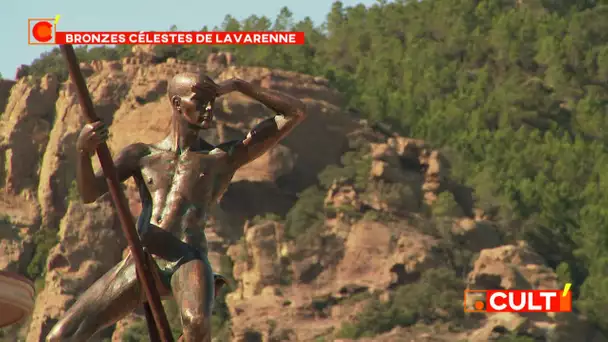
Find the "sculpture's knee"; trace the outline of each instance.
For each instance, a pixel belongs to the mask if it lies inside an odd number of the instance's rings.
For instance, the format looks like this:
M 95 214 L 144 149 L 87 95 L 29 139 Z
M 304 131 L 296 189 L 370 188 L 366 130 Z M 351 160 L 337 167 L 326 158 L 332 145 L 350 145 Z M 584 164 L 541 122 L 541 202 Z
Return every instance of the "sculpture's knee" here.
M 45 338 L 46 342 L 58 342 L 85 341 L 92 336 L 94 332 L 87 328 L 85 322 L 78 323 L 74 321 L 69 316 L 56 324 Z M 77 324 L 76 326 L 73 324 Z
M 183 324 L 184 336 L 186 341 L 209 341 L 211 336 L 210 325 L 210 317 L 204 314 L 187 310 L 182 313 L 182 320 Z
M 60 322 L 55 325 L 46 337 L 46 342 L 54 342 L 65 341 L 66 339 L 65 333 L 66 329 L 64 324 Z

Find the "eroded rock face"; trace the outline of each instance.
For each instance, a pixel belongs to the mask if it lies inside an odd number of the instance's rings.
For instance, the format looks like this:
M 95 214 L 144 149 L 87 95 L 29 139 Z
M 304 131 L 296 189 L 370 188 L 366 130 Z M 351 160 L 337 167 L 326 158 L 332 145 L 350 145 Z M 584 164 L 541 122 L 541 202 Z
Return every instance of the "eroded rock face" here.
M 451 218 L 445 222 L 447 229 L 441 239 L 425 234 L 424 219 L 411 226 L 402 221 L 390 223 L 365 219 L 352 221 L 338 216 L 327 219 L 324 227 L 294 241 L 282 239 L 282 225 L 270 222 L 246 228 L 246 237 L 241 244 L 230 247 L 229 254 L 235 262 L 233 273 L 240 287 L 228 296 L 227 302 L 231 311 L 235 341 L 245 341 L 254 331 L 264 340 L 272 340 L 280 332 L 287 341 L 314 340 L 315 336 L 329 336 L 341 322 L 352 322 L 368 302 L 354 300 L 370 293 L 381 293 L 380 300 L 389 299 L 388 293 L 397 286 L 416 283 L 425 271 L 451 264 L 446 248 L 460 248 L 472 254 L 479 253 L 467 280 L 469 289 L 522 288 L 560 288 L 555 272 L 545 265 L 544 260 L 524 243 L 517 245 L 502 245 L 502 236 L 495 224 L 482 215 L 471 218 Z M 578 336 L 586 336 L 586 340 L 604 341 L 604 336 L 575 314 L 541 315 L 500 314 L 473 319 L 479 327 L 463 332 L 451 332 L 445 329 L 432 333 L 423 333 L 412 328 L 398 328 L 365 341 L 451 341 L 455 340 L 486 341 L 499 336 L 505 331 L 541 339 L 568 341 Z M 324 201 L 326 208 L 345 206 L 364 211 L 360 194 L 351 184 L 336 181 L 328 191 Z M 453 245 L 446 245 L 442 239 L 448 240 Z M 270 324 L 267 317 L 272 317 Z
M 157 55 L 154 50 L 155 45 L 133 45 L 132 52 L 134 57 L 131 61 L 138 63 L 153 63 Z
M 215 71 L 222 68 L 225 68 L 234 64 L 235 62 L 235 57 L 231 53 L 227 52 L 215 52 L 208 55 L 206 63 L 206 69 L 210 71 Z
M 335 181 L 329 189 L 324 200 L 324 204 L 325 208 L 329 208 L 336 209 L 338 212 L 337 218 L 341 220 L 345 219 L 344 213 L 340 212 L 340 208 L 351 208 L 356 211 L 362 211 L 363 202 L 360 197 L 360 196 L 353 185 L 344 182 Z
M 49 255 L 44 289 L 37 296 L 36 304 L 27 338 L 28 341 L 42 341 L 55 323 L 84 291 L 121 259 L 122 250 L 125 246 L 125 242 L 117 225 L 117 220 L 110 203 L 104 201 L 96 204 L 89 205 L 73 202 L 61 222 L 58 236 L 59 244 L 52 249 Z
M 372 144 L 371 156 L 373 157 L 371 172 L 372 177 L 394 183 L 411 184 L 420 198 L 429 204 L 433 203 L 440 192 L 447 189 L 449 167 L 444 157 L 436 150 L 431 149 L 424 141 L 400 137 L 391 137 L 384 143 Z
M 332 329 L 336 322 L 349 319 L 364 306 L 357 304 L 353 307 L 327 306 L 332 310 L 321 316 L 314 308 L 314 301 L 336 303 L 357 294 L 374 291 L 384 291 L 395 286 L 416 281 L 423 271 L 441 264 L 441 258 L 434 249 L 438 241 L 410 229 L 404 230 L 381 223 L 363 220 L 354 224 L 343 238 L 328 230 L 320 231 L 319 235 L 308 240 L 288 241 L 284 239 L 281 225 L 271 221 L 246 228 L 246 237 L 241 244 L 229 248 L 229 254 L 235 262 L 233 273 L 240 287 L 228 296 L 227 300 L 232 315 L 235 340 L 244 340 L 248 330 L 258 330 L 266 340 L 279 331 L 288 336 L 288 341 L 309 340 Z M 264 317 L 272 317 L 276 323 L 271 332 Z
M 32 234 L 29 228 L 16 226 L 8 221 L 0 221 L 0 271 L 4 271 L 13 272 L 21 274 L 25 274 L 28 265 L 33 255 L 34 249 L 34 245 L 32 239 Z
M 402 285 L 417 280 L 421 272 L 440 264 L 440 258 L 433 253 L 433 247 L 438 243 L 431 238 L 413 231 L 405 232 L 399 232 L 386 225 L 377 222 L 361 221 L 351 227 L 351 231 L 346 240 L 344 257 L 338 266 L 337 282 L 343 286 L 357 286 L 367 288 L 371 290 L 386 289 L 392 285 Z
M 519 245 L 506 245 L 495 248 L 482 250 L 479 257 L 474 264 L 474 268 L 469 275 L 469 284 L 472 289 L 484 289 L 497 288 L 514 289 L 537 288 L 554 289 L 559 287 L 555 273 L 549 267 L 545 265 L 545 261 L 535 252 L 523 242 Z
M 31 195 L 38 185 L 38 178 L 40 170 L 40 162 L 48 140 L 54 113 L 54 105 L 57 98 L 59 85 L 54 77 L 47 76 L 38 81 L 28 78 L 22 79 L 12 87 L 11 95 L 2 118 L 0 152 L 0 158 L 4 165 L 2 178 L 5 191 L 10 194 L 17 194 L 26 191 Z
M 274 183 L 281 177 L 285 176 L 292 172 L 294 169 L 297 157 L 291 149 L 282 145 L 277 145 L 269 150 L 268 152 L 236 172 L 233 179 L 233 182 L 245 181 L 256 182 L 269 182 Z
M 245 236 L 242 244 L 236 246 L 229 251 L 229 255 L 236 261 L 233 271 L 233 276 L 239 281 L 239 295 L 243 300 L 261 294 L 263 289 L 267 286 L 278 285 L 280 281 L 281 268 L 280 257 L 280 248 L 282 240 L 283 227 L 275 222 L 269 221 L 258 225 L 246 228 Z

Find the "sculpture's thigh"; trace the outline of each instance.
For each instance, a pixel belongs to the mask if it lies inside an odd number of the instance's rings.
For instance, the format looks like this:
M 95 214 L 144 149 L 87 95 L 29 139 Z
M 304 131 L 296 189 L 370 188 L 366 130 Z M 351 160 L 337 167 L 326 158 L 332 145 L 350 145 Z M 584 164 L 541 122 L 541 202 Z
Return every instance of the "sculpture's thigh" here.
M 80 296 L 73 306 L 67 311 L 63 317 L 53 328 L 47 337 L 46 341 L 58 341 L 67 342 L 74 341 L 83 342 L 87 340 L 100 330 L 116 322 L 141 305 L 143 301 L 143 296 L 137 279 L 135 266 L 130 257 L 115 266 L 98 280 Z
M 207 342 L 211 341 L 211 319 L 212 307 L 214 296 L 214 279 L 211 267 L 206 260 L 194 259 L 180 266 L 173 275 L 171 280 L 171 284 L 173 295 L 180 310 L 183 327 L 183 334 L 181 340 L 188 342 Z

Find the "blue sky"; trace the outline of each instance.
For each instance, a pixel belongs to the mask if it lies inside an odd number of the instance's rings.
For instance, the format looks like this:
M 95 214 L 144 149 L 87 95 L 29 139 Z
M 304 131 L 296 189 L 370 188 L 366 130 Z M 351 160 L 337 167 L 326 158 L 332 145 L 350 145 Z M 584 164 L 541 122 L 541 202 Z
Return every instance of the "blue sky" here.
M 274 17 L 284 5 L 289 7 L 296 19 L 310 16 L 317 25 L 323 22 L 332 5 L 332 0 L 258 0 L 227 0 L 223 1 L 197 0 L 166 1 L 154 0 L 102 0 L 98 1 L 66 0 L 45 1 L 41 0 L 7 0 L 3 5 L 0 14 L 0 40 L 3 48 L 0 54 L 0 72 L 4 78 L 13 78 L 17 67 L 22 64 L 29 64 L 43 52 L 53 47 L 28 46 L 27 18 L 61 16 L 58 26 L 60 30 L 89 31 L 128 31 L 151 30 L 168 30 L 174 23 L 181 31 L 198 30 L 205 25 L 212 27 L 221 23 L 226 14 L 230 14 L 239 19 L 244 18 L 252 14 Z M 347 7 L 361 3 L 368 5 L 375 4 L 376 0 L 342 0 Z

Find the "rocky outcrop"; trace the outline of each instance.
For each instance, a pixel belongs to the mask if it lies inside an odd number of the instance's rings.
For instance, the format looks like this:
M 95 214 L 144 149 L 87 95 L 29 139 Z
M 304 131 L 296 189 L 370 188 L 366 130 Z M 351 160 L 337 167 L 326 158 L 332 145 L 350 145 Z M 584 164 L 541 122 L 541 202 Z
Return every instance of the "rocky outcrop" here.
M 27 341 L 38 341 L 43 340 L 53 326 L 70 305 L 91 285 L 121 259 L 125 243 L 124 239 L 118 227 L 113 208 L 109 202 L 104 201 L 91 205 L 85 205 L 75 202 L 70 205 L 66 214 L 62 220 L 58 234 L 59 242 L 49 253 L 44 289 L 37 296 L 36 305 L 27 337 Z
M 395 286 L 402 285 L 416 281 L 422 272 L 441 264 L 441 257 L 433 252 L 438 242 L 430 237 L 419 233 L 414 230 L 403 230 L 380 223 L 368 221 L 361 221 L 353 225 L 345 243 L 345 249 L 344 256 L 338 265 L 336 282 L 342 286 L 351 286 L 362 287 L 372 290 L 383 290 Z
M 54 106 L 58 95 L 58 82 L 51 76 L 47 76 L 39 80 L 23 79 L 13 86 L 5 112 L 2 117 L 1 127 L 0 158 L 4 165 L 2 179 L 5 192 L 14 195 L 26 192 L 25 197 L 32 197 L 38 184 L 38 180 L 40 169 L 40 161 L 47 143 L 55 110 Z
M 0 223 L 0 270 L 22 274 L 26 273 L 27 266 L 33 255 L 34 250 L 34 246 L 32 237 L 32 233 L 28 227 L 23 227 L 15 226 L 5 218 Z
M 323 334 L 340 322 L 351 317 L 358 310 L 335 307 L 329 312 L 321 316 L 310 307 L 321 298 L 325 301 L 336 302 L 361 293 L 382 292 L 399 285 L 415 282 L 423 271 L 440 265 L 442 258 L 436 252 L 437 241 L 412 229 L 404 229 L 372 221 L 360 221 L 353 225 L 346 236 L 342 238 L 328 231 L 321 232 L 317 240 L 295 245 L 284 239 L 283 226 L 275 222 L 269 221 L 246 228 L 245 238 L 240 244 L 230 247 L 228 253 L 235 262 L 233 273 L 239 287 L 227 297 L 233 320 L 233 330 L 237 340 L 244 340 L 248 330 L 266 331 L 264 336 L 269 335 L 264 317 L 270 317 L 279 324 L 273 329 L 291 330 L 293 340 L 312 340 L 315 336 Z
M 280 285 L 281 270 L 281 248 L 283 229 L 278 223 L 269 221 L 246 229 L 243 241 L 241 244 L 233 246 L 229 251 L 228 254 L 236 263 L 233 270 L 233 274 L 239 285 L 237 291 L 233 295 L 244 299 L 259 295 L 263 292 L 266 287 L 276 285 Z M 268 290 L 272 293 L 272 289 Z
M 441 152 L 427 145 L 424 141 L 397 136 L 391 136 L 385 142 L 371 143 L 371 155 L 372 159 L 371 176 L 375 179 L 393 183 L 408 184 L 410 194 L 407 207 L 411 208 L 419 208 L 421 203 L 432 204 L 437 200 L 438 195 L 445 191 L 450 192 L 466 216 L 474 216 L 473 200 L 471 190 L 449 179 L 450 169 L 449 161 Z
M 522 242 L 517 245 L 506 245 L 495 248 L 482 250 L 471 271 L 468 276 L 469 289 L 478 290 L 503 288 L 508 289 L 558 289 L 563 287 L 554 271 L 546 265 L 544 259 Z M 544 314 L 536 313 L 499 313 L 488 314 L 485 322 L 481 328 L 473 332 L 468 337 L 468 341 L 479 342 L 495 339 L 508 334 L 531 337 L 537 340 L 546 340 L 559 342 L 578 341 L 590 341 L 599 342 L 608 340 L 580 316 L 573 313 Z M 475 300 L 475 296 L 466 297 L 471 300 Z
M 416 283 L 426 271 L 451 264 L 454 249 L 478 254 L 467 281 L 469 289 L 513 289 L 542 288 L 553 289 L 562 287 L 552 269 L 546 266 L 544 260 L 526 245 L 503 245 L 502 237 L 495 224 L 482 217 L 470 218 L 452 218 L 445 222 L 447 230 L 440 237 L 424 225 L 431 225 L 433 221 L 416 221 L 412 227 L 403 220 L 395 222 L 364 219 L 353 220 L 346 215 L 327 218 L 322 229 L 311 227 L 311 233 L 303 235 L 296 241 L 287 240 L 284 236 L 283 225 L 270 221 L 247 227 L 245 237 L 240 243 L 229 248 L 228 254 L 235 262 L 233 272 L 238 285 L 236 290 L 229 294 L 227 301 L 231 312 L 235 341 L 246 341 L 254 331 L 264 340 L 273 340 L 278 333 L 289 337 L 282 337 L 290 341 L 308 341 L 323 336 L 330 339 L 343 322 L 352 322 L 365 306 L 372 293 L 386 299 L 395 287 Z M 470 329 L 460 333 L 446 327 L 437 326 L 434 333 L 424 333 L 415 328 L 405 327 L 399 328 L 364 341 L 452 341 L 456 340 L 483 341 L 509 334 L 559 341 L 569 341 L 580 335 L 591 341 L 605 341 L 604 337 L 581 317 L 575 314 L 541 315 L 511 314 L 496 314 L 481 317 L 475 316 L 468 317 Z M 350 184 L 335 182 L 324 199 L 326 208 L 347 206 L 357 211 L 365 211 L 361 194 Z
M 372 164 L 371 173 L 373 177 L 394 183 L 412 183 L 417 184 L 422 197 L 427 203 L 433 202 L 439 192 L 445 190 L 447 179 L 449 172 L 445 161 L 438 151 L 430 149 L 423 141 L 399 137 L 391 137 L 384 143 L 372 144 L 372 148 L 371 155 L 373 159 Z
M 206 69 L 210 71 L 214 71 L 234 65 L 236 61 L 234 55 L 228 52 L 214 52 L 209 54 L 207 58 L 206 65 Z

